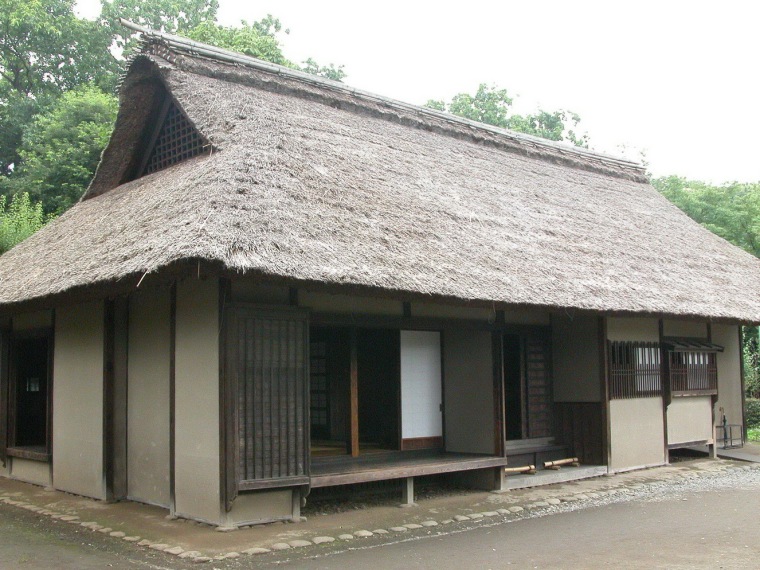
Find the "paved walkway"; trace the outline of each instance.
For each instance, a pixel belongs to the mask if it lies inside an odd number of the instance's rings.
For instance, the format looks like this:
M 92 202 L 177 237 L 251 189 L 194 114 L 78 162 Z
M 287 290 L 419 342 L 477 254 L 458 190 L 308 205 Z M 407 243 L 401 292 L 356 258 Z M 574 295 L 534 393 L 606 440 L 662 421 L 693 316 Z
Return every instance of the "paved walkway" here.
M 169 519 L 165 509 L 129 502 L 108 504 L 7 479 L 0 479 L 0 502 L 92 531 L 119 541 L 132 542 L 134 546 L 164 551 L 190 560 L 203 561 L 295 548 L 316 548 L 321 543 L 352 541 L 358 545 L 362 539 L 390 540 L 422 534 L 436 526 L 466 524 L 480 519 L 507 520 L 517 519 L 561 503 L 581 502 L 619 493 L 630 493 L 651 483 L 676 479 L 699 477 L 704 474 L 736 469 L 742 464 L 726 460 L 696 459 L 658 468 L 535 488 L 498 493 L 478 492 L 455 492 L 418 497 L 418 506 L 405 509 L 397 508 L 397 499 L 364 503 L 359 497 L 337 508 L 326 502 L 325 512 L 313 511 L 305 522 L 269 524 L 222 533 L 209 526 L 193 522 Z
M 742 448 L 728 449 L 718 449 L 717 453 L 720 458 L 756 463 L 760 463 L 760 442 L 746 442 Z

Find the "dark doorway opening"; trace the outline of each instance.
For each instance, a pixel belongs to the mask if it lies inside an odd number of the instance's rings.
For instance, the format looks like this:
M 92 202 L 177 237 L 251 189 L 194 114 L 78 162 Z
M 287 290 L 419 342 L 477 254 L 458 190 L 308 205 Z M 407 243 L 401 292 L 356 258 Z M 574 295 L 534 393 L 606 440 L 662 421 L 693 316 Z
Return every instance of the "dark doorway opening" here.
M 322 456 L 352 454 L 352 446 L 358 445 L 358 453 L 367 453 L 377 450 L 399 450 L 400 342 L 399 331 L 380 329 L 353 329 L 346 327 L 329 327 L 313 326 L 310 330 L 310 428 L 312 456 Z M 352 389 L 352 372 L 356 374 L 354 387 Z
M 523 424 L 524 413 L 523 408 L 523 380 L 521 356 L 521 340 L 519 336 L 506 334 L 503 340 L 505 396 L 506 428 L 506 440 L 515 440 L 522 439 L 524 431 Z
M 503 337 L 506 439 L 510 441 L 539 438 L 553 437 L 553 403 L 551 373 L 551 351 L 549 330 L 537 329 L 523 334 L 505 334 Z
M 359 432 L 360 450 L 367 451 L 374 449 L 399 449 L 400 346 L 400 331 L 376 329 L 358 330 L 357 339 L 358 391 L 359 405 Z
M 16 339 L 13 344 L 13 384 L 15 407 L 15 416 L 12 446 L 30 448 L 34 451 L 46 452 L 48 448 L 49 434 L 49 419 L 50 339 L 46 337 Z

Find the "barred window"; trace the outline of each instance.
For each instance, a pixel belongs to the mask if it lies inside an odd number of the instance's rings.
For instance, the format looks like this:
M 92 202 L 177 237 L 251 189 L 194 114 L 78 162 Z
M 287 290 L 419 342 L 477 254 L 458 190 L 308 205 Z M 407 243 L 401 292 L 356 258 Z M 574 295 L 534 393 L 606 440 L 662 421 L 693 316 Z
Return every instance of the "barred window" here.
M 701 352 L 669 351 L 669 363 L 671 387 L 671 392 L 675 394 L 679 393 L 684 394 L 690 393 L 711 394 L 717 394 L 717 361 L 715 352 Z
M 654 343 L 619 341 L 609 341 L 608 345 L 609 355 L 609 373 L 610 399 L 626 399 L 644 397 L 659 397 L 662 393 L 660 348 L 659 343 Z

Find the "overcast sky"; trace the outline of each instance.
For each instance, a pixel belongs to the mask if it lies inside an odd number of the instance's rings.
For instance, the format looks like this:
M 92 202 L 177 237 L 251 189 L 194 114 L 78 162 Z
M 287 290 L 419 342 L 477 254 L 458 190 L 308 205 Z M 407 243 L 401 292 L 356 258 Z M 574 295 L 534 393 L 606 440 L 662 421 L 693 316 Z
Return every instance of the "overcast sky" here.
M 271 12 L 291 31 L 283 37 L 283 52 L 296 63 L 313 56 L 320 64 L 344 64 L 347 84 L 419 105 L 431 98 L 448 99 L 458 92 L 474 92 L 481 81 L 508 89 L 519 111 L 570 109 L 582 117 L 581 128 L 589 133 L 593 149 L 639 160 L 642 150 L 654 175 L 672 174 L 715 182 L 760 180 L 760 38 L 758 34 L 760 2 L 679 0 L 598 2 L 586 0 L 495 2 L 476 0 L 454 3 L 387 0 L 378 3 L 301 0 L 220 0 L 219 21 L 228 26 L 258 19 Z M 81 14 L 94 17 L 99 10 L 99 0 L 79 0 Z

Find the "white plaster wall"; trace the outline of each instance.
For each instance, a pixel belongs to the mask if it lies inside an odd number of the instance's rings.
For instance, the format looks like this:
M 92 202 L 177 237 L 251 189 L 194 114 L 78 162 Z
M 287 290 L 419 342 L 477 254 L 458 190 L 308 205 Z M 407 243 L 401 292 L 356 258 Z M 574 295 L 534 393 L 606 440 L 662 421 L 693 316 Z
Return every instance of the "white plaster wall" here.
M 435 331 L 400 331 L 401 391 L 401 438 L 437 437 L 442 435 L 442 418 L 441 407 L 442 397 L 441 374 L 441 350 L 440 333 Z
M 304 290 L 299 290 L 299 306 L 308 308 L 315 312 L 360 314 L 398 316 L 403 316 L 403 302 L 387 299 L 341 295 L 336 295 L 319 292 L 312 292 Z
M 446 451 L 493 454 L 495 450 L 492 354 L 491 341 L 491 333 L 487 331 L 457 330 L 447 330 L 443 336 L 444 357 L 445 445 Z
M 707 339 L 707 323 L 702 321 L 682 320 L 669 320 L 665 319 L 663 323 L 663 336 L 668 337 L 689 337 Z
M 220 498 L 219 376 L 219 339 L 218 282 L 214 280 L 190 280 L 178 283 L 176 313 L 175 425 L 175 510 L 177 514 L 217 524 L 221 523 Z
M 659 342 L 659 321 L 655 318 L 629 318 L 607 317 L 607 336 L 608 340 L 613 341 L 643 342 Z
M 717 354 L 718 380 L 718 400 L 715 407 L 716 426 L 723 420 L 718 409 L 724 408 L 728 423 L 735 424 L 743 424 L 742 396 L 740 363 L 741 355 L 738 326 L 733 325 L 712 324 L 712 336 L 713 342 L 724 347 L 724 351 Z
M 152 289 L 135 293 L 130 298 L 128 365 L 127 459 L 128 467 L 128 497 L 135 500 L 168 507 L 170 502 L 169 487 L 169 436 L 170 324 L 170 294 L 168 289 Z
M 552 322 L 553 393 L 555 402 L 599 402 L 602 398 L 601 390 L 598 317 L 575 317 L 571 319 L 564 315 L 553 315 Z
M 9 458 L 11 477 L 18 480 L 47 487 L 52 486 L 51 469 L 49 462 L 30 460 L 14 457 Z
M 55 488 L 69 492 L 99 499 L 106 499 L 103 454 L 103 425 L 104 319 L 104 301 L 97 301 L 75 306 L 60 308 L 56 311 L 55 329 L 53 385 L 53 478 Z
M 610 401 L 610 437 L 611 457 L 610 470 L 617 471 L 665 464 L 665 450 L 662 399 L 658 398 L 638 398 L 636 399 L 616 399 Z
M 689 396 L 687 397 L 674 397 L 667 409 L 667 419 L 668 445 L 701 441 L 712 442 L 712 405 L 710 396 Z

